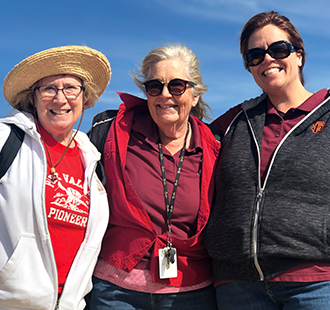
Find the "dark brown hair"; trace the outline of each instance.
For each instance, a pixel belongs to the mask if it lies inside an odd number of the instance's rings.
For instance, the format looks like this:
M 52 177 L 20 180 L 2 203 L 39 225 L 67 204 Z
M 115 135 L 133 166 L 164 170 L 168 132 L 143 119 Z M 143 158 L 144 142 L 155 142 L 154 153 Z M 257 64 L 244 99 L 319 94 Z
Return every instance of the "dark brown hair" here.
M 291 22 L 288 18 L 273 11 L 268 12 L 263 12 L 256 15 L 251 18 L 245 25 L 241 33 L 240 42 L 240 51 L 242 55 L 244 60 L 244 56 L 248 49 L 248 45 L 249 39 L 254 32 L 258 29 L 270 24 L 275 26 L 279 28 L 288 34 L 289 41 L 302 56 L 302 64 L 299 69 L 300 73 L 300 81 L 304 86 L 304 79 L 302 71 L 305 63 L 305 53 L 304 44 L 302 38 L 301 38 L 297 29 Z M 247 70 L 249 70 L 249 68 L 244 61 L 244 65 Z

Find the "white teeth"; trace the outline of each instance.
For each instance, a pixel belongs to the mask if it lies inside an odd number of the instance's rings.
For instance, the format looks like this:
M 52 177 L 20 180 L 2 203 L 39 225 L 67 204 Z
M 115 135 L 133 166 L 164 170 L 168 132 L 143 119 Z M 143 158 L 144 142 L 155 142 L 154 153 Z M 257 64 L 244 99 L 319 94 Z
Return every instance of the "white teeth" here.
M 265 71 L 264 70 L 264 75 L 266 76 L 277 73 L 281 70 L 278 68 L 272 68 L 270 69 L 269 69 Z
M 62 115 L 63 115 L 68 113 L 68 110 L 51 110 L 53 114 Z
M 170 105 L 162 105 L 164 106 L 159 106 L 164 109 L 172 108 L 172 106 Z

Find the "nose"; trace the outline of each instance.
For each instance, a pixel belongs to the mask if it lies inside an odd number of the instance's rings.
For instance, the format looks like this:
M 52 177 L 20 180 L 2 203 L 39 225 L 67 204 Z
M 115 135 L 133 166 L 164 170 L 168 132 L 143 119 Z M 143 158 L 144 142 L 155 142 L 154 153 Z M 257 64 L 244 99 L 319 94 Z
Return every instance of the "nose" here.
M 270 55 L 268 52 L 266 53 L 265 54 L 264 61 L 267 60 L 267 61 L 271 61 L 275 59 L 276 58 L 274 58 L 271 56 Z
M 168 88 L 168 84 L 164 84 L 164 85 L 161 95 L 166 97 L 171 96 L 173 95 L 170 93 Z
M 66 103 L 67 101 L 67 99 L 65 95 L 64 96 L 63 87 L 62 89 L 58 89 L 58 91 L 55 97 L 54 96 L 54 100 L 56 100 L 60 103 Z

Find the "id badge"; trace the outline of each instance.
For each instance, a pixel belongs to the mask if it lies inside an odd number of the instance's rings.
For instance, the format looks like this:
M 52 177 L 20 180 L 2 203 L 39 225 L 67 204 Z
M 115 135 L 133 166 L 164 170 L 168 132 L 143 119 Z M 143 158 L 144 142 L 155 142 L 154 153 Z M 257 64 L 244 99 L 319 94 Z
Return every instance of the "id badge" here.
M 162 249 L 159 249 L 159 273 L 160 279 L 172 278 L 176 278 L 177 276 L 177 256 L 176 249 L 172 247 L 166 247 Z

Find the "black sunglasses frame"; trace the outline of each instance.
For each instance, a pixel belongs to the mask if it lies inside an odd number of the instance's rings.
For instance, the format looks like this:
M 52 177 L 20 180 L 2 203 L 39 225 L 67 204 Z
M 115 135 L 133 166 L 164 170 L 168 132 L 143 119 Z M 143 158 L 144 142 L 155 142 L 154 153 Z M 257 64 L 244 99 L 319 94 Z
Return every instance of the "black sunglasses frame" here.
M 297 52 L 297 49 L 290 43 L 284 40 L 283 40 L 272 43 L 266 50 L 261 48 L 254 48 L 247 51 L 244 56 L 244 60 L 247 67 L 251 67 L 256 66 L 262 63 L 264 59 L 267 52 L 272 58 L 277 59 L 282 59 L 286 58 L 290 56 L 291 52 Z M 277 52 L 272 51 L 272 49 L 275 49 L 277 45 L 281 45 L 279 44 L 284 44 L 286 48 L 281 50 L 281 55 L 284 51 L 286 53 L 285 54 L 281 56 L 276 55 Z M 258 55 L 261 57 L 253 57 L 253 54 Z M 257 62 L 253 62 L 257 60 Z
M 150 80 L 143 83 L 143 84 L 148 95 L 152 96 L 153 97 L 159 96 L 163 91 L 165 85 L 167 85 L 168 90 L 172 96 L 179 96 L 183 94 L 186 90 L 187 86 L 187 84 L 191 86 L 195 86 L 196 85 L 194 82 L 180 79 L 178 78 L 175 79 L 173 79 L 166 84 L 161 81 L 157 79 Z M 155 94 L 153 94 L 149 93 L 148 89 L 148 85 L 152 82 L 153 83 L 158 82 L 159 88 L 159 93 Z M 173 92 L 171 83 L 172 84 L 179 81 L 184 85 L 182 91 L 181 91 L 178 93 Z M 154 89 L 156 88 L 158 87 L 154 87 Z

